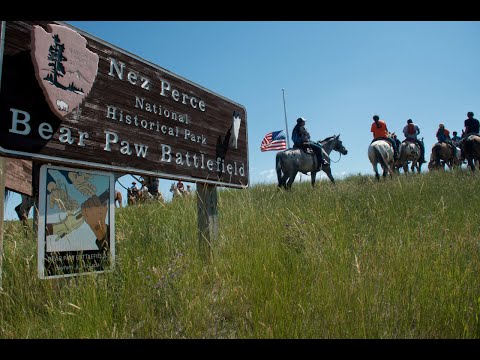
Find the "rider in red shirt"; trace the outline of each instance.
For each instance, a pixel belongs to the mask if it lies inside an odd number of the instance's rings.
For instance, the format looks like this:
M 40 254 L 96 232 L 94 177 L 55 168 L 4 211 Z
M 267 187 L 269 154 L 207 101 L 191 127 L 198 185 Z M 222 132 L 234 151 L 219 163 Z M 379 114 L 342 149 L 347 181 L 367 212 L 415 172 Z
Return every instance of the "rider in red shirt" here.
M 389 142 L 392 146 L 394 151 L 394 160 L 397 160 L 398 156 L 397 157 L 398 150 L 395 142 L 392 138 L 388 137 L 388 131 L 386 123 L 384 120 L 380 120 L 378 115 L 374 115 L 373 118 L 374 121 L 371 126 L 371 131 L 373 134 L 374 139 L 373 139 L 371 143 L 372 143 L 377 140 L 385 140 Z

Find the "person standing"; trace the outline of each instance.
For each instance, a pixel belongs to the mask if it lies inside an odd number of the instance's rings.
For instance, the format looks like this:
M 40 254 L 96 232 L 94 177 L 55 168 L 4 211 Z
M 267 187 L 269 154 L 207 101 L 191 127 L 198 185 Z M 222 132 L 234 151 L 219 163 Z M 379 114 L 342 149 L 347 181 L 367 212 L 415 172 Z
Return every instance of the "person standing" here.
M 388 136 L 388 130 L 386 122 L 384 120 L 380 120 L 378 115 L 374 115 L 373 118 L 374 121 L 371 126 L 371 131 L 373 134 L 373 139 L 371 143 L 372 143 L 377 140 L 385 140 L 389 142 L 392 146 L 394 151 L 394 160 L 396 161 L 398 158 L 398 150 L 396 144 L 394 140 Z
M 424 157 L 425 151 L 423 141 L 420 141 L 417 136 L 420 134 L 420 130 L 418 126 L 419 125 L 414 124 L 412 119 L 408 119 L 407 121 L 407 125 L 403 128 L 403 133 L 405 137 L 405 140 L 408 141 L 414 142 L 419 145 L 420 149 L 420 157 L 419 161 L 420 163 L 424 163 L 426 162 Z

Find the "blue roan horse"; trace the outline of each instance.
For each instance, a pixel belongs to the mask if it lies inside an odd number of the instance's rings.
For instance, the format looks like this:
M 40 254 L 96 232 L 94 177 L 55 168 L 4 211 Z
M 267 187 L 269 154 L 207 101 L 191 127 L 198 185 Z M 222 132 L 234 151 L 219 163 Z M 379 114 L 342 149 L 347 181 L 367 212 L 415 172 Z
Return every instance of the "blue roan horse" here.
M 308 153 L 298 148 L 291 148 L 277 153 L 276 158 L 276 167 L 278 182 L 278 187 L 282 187 L 287 190 L 291 189 L 293 183 L 298 172 L 306 174 L 309 172 L 311 173 L 311 183 L 313 187 L 315 185 L 317 161 L 315 153 Z M 324 171 L 332 182 L 335 183 L 335 182 L 331 173 L 329 153 L 334 150 L 346 156 L 348 152 L 343 145 L 339 135 L 335 136 L 332 136 L 318 142 L 323 146 L 323 157 L 329 164 L 319 169 Z

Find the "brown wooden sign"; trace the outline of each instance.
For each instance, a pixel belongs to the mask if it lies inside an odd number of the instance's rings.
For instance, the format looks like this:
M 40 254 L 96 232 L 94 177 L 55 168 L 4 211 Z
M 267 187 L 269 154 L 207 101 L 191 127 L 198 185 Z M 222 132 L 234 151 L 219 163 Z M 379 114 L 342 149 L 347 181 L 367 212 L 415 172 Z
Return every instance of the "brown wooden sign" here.
M 32 196 L 32 162 L 28 160 L 17 159 L 11 158 L 6 158 L 6 174 L 5 187 L 18 193 L 27 195 Z
M 246 110 L 243 106 L 101 40 L 63 23 L 6 21 L 2 23 L 3 52 L 0 103 L 0 155 L 59 164 L 69 164 L 80 167 L 213 184 L 239 188 L 249 186 Z

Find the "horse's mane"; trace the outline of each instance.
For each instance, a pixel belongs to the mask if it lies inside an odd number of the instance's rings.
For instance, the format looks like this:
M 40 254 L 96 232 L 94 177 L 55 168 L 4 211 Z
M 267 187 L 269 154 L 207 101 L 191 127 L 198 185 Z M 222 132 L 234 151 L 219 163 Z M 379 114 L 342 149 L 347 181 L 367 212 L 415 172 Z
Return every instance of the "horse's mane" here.
M 331 136 L 330 136 L 324 139 L 325 140 L 318 141 L 319 143 L 324 142 L 326 142 L 336 137 L 335 136 L 335 135 Z

